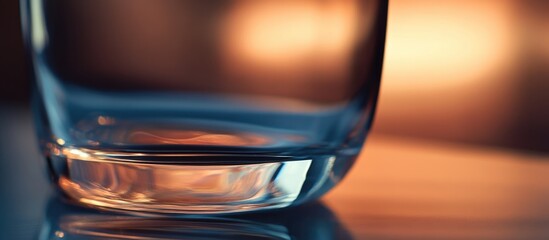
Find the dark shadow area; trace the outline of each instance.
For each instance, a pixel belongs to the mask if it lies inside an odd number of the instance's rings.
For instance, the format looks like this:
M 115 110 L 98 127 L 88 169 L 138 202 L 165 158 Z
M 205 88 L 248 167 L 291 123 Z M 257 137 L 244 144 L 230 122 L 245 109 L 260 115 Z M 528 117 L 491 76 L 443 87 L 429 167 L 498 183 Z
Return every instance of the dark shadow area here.
M 549 152 L 549 68 L 547 67 L 549 63 L 549 23 L 549 2 L 542 0 L 525 0 L 519 5 L 520 23 L 523 27 L 518 35 L 520 40 L 520 53 L 518 78 L 515 84 L 517 94 L 515 101 L 513 118 L 504 137 L 500 141 L 505 145 L 523 149 Z
M 25 57 L 21 28 L 19 10 L 19 1 L 13 0 L 0 0 L 0 79 L 1 83 L 0 92 L 0 102 L 6 102 L 15 103 L 28 102 L 29 96 L 29 82 L 26 74 Z

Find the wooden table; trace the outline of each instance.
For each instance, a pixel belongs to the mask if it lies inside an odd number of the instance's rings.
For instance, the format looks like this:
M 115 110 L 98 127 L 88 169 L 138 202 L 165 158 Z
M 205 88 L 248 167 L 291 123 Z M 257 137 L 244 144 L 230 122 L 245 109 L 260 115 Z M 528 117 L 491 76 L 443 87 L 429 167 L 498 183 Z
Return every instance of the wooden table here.
M 223 225 L 215 225 L 228 232 L 238 230 L 240 234 L 253 237 L 258 235 L 245 234 L 250 230 L 268 233 L 269 228 L 275 232 L 274 239 L 549 239 L 549 156 L 545 155 L 421 140 L 409 138 L 373 134 L 368 140 L 360 159 L 350 173 L 339 186 L 323 198 L 321 203 L 290 210 L 246 216 L 233 216 Z M 45 165 L 36 148 L 29 112 L 18 108 L 1 107 L 0 112 L 0 195 L 1 199 L 0 212 L 0 239 L 80 239 L 77 234 L 63 231 L 62 224 L 71 224 L 69 215 L 85 222 L 98 217 L 109 226 L 121 216 L 78 208 L 66 204 L 54 197 L 44 173 Z M 159 222 L 144 218 L 133 218 L 115 230 L 120 236 L 133 237 L 119 239 L 148 239 L 138 237 L 144 232 L 134 226 L 146 226 L 150 222 L 149 230 L 159 235 L 165 229 L 157 227 Z M 189 225 L 193 230 L 202 229 L 196 222 L 181 220 L 169 224 L 171 231 L 170 239 L 177 238 L 188 239 Z M 235 235 L 222 233 L 220 238 L 236 239 Z M 247 227 L 240 227 L 243 220 Z
M 367 143 L 360 160 L 340 186 L 326 196 L 323 200 L 339 217 L 340 221 L 348 228 L 357 239 L 549 239 L 549 156 L 514 152 L 502 149 L 494 149 L 424 141 L 379 135 L 373 135 Z

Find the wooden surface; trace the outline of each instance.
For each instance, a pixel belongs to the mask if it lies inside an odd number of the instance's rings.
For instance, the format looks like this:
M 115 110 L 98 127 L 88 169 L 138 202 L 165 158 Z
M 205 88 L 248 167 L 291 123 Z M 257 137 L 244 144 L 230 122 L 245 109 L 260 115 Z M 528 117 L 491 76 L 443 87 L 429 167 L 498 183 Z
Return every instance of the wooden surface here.
M 323 200 L 335 213 L 356 239 L 549 239 L 549 159 L 547 155 L 519 153 L 510 151 L 432 142 L 379 135 L 373 135 L 368 141 L 359 161 L 342 184 L 326 196 Z
M 372 134 L 358 162 L 340 185 L 322 199 L 322 203 L 312 207 L 276 213 L 262 213 L 248 218 L 278 226 L 286 232 L 280 239 L 535 239 L 549 239 L 549 155 L 521 153 L 503 149 L 494 149 Z M 44 171 L 45 165 L 36 148 L 29 113 L 24 110 L 3 108 L 0 112 L 0 196 L 2 201 L 0 205 L 0 239 L 44 239 L 44 229 L 56 230 L 59 215 L 75 215 L 85 217 L 91 215 L 105 216 L 109 220 L 109 213 L 74 211 L 51 200 L 52 194 Z M 80 239 L 67 233 L 62 239 Z M 133 219 L 134 222 L 147 223 L 146 219 Z M 129 236 L 136 232 L 120 230 Z M 190 239 L 181 234 L 174 238 Z

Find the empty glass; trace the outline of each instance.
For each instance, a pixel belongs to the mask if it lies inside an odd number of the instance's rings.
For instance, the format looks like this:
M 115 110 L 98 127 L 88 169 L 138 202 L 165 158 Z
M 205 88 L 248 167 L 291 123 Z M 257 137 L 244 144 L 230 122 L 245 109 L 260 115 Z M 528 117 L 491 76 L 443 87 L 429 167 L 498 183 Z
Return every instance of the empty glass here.
M 199 214 L 237 212 L 286 207 L 319 197 L 341 180 L 356 159 L 372 121 L 380 80 L 386 26 L 387 0 L 232 0 L 214 1 L 180 0 L 21 0 L 23 27 L 30 55 L 35 86 L 34 103 L 38 136 L 54 180 L 67 196 L 86 205 L 110 209 L 157 213 L 194 213 Z

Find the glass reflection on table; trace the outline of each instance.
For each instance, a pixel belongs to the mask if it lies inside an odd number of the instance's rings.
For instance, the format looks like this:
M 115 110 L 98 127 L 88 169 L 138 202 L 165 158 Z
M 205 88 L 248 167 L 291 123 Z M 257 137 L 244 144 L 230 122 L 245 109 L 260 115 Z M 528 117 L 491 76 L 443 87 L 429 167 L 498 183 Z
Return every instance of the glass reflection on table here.
M 250 214 L 199 217 L 201 216 L 186 216 L 174 218 L 162 217 L 148 217 L 128 215 L 120 213 L 105 212 L 76 206 L 58 197 L 49 200 L 45 219 L 41 230 L 38 239 L 42 240 L 63 239 L 300 239 L 313 239 L 317 240 L 330 239 L 353 239 L 351 235 L 339 221 L 329 208 L 318 202 L 313 203 L 288 209 Z

